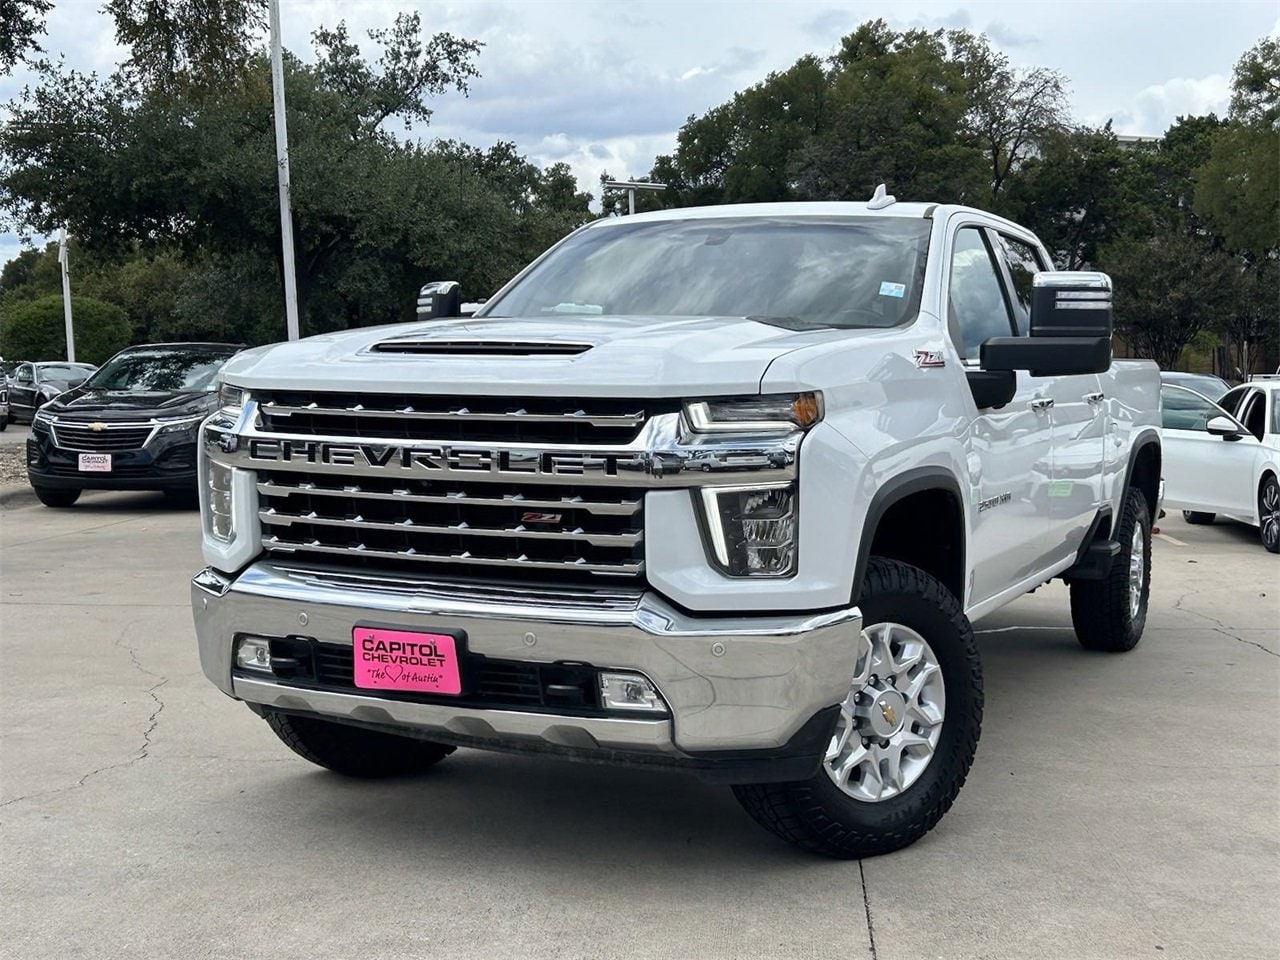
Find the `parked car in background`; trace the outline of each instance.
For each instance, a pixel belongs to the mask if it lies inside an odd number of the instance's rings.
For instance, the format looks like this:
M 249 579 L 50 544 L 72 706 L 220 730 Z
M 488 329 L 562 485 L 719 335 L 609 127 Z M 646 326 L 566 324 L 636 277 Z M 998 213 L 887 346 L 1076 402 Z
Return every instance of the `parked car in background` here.
M 10 416 L 14 421 L 21 419 L 29 422 L 38 408 L 62 393 L 81 384 L 97 369 L 94 365 L 61 361 L 27 362 L 18 365 L 9 381 L 9 394 Z
M 84 489 L 160 490 L 175 498 L 196 503 L 196 436 L 200 422 L 217 407 L 216 378 L 225 361 L 241 349 L 239 345 L 212 343 L 175 343 L 130 347 L 111 358 L 89 380 L 36 411 L 27 445 L 28 477 L 40 501 L 55 508 L 73 505 Z
M 1162 385 L 1165 507 L 1182 509 L 1187 523 L 1210 524 L 1218 514 L 1257 526 L 1265 549 L 1276 554 L 1280 548 L 1280 380 L 1249 382 L 1230 390 L 1217 404 L 1191 390 L 1172 384 Z
M 8 426 L 10 419 L 10 410 L 8 400 L 8 394 L 7 381 L 0 375 L 0 432 L 3 432 Z
M 1216 375 L 1191 373 L 1175 371 L 1161 371 L 1161 378 L 1162 383 L 1175 385 L 1189 389 L 1213 401 L 1219 400 L 1230 388 L 1230 384 Z

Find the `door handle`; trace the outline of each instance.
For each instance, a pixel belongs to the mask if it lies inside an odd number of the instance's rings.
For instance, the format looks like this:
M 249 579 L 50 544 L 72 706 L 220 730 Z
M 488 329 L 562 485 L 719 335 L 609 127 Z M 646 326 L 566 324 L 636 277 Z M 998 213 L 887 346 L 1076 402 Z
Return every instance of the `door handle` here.
M 1092 404 L 1101 403 L 1105 398 L 1105 394 L 1099 391 L 1083 395 L 1083 399 Z
M 1038 412 L 1046 411 L 1053 407 L 1055 402 L 1053 398 L 1038 398 L 1030 401 L 1030 408 Z

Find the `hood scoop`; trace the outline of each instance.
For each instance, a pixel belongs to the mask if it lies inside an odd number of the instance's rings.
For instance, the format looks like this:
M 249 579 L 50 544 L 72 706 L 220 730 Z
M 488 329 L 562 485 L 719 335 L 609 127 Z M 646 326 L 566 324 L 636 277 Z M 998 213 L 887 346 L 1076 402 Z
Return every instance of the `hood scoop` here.
M 590 350 L 593 345 L 589 343 L 558 341 L 473 339 L 443 339 L 415 337 L 401 337 L 382 341 L 369 348 L 376 353 L 406 354 L 428 356 L 464 356 L 551 357 L 575 356 Z

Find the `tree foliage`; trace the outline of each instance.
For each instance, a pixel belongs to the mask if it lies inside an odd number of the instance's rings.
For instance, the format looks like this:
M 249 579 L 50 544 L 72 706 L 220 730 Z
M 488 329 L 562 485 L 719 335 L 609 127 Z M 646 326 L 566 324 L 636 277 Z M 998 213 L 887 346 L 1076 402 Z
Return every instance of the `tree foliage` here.
M 51 295 L 6 306 L 0 321 L 0 354 L 15 359 L 44 360 L 67 359 L 63 301 L 61 295 Z M 77 361 L 98 364 L 132 342 L 132 330 L 124 311 L 112 304 L 84 297 L 72 297 L 72 307 Z
M 286 57 L 294 229 L 300 311 L 305 332 L 410 318 L 417 286 L 434 279 L 459 279 L 470 297 L 487 295 L 541 249 L 589 217 L 587 196 L 577 192 L 567 166 L 538 169 L 506 142 L 486 151 L 449 142 L 426 146 L 395 135 L 396 126 L 429 121 L 431 99 L 448 91 L 466 92 L 480 44 L 447 34 L 423 35 L 417 14 L 401 14 L 390 28 L 369 33 L 376 54 L 367 59 L 342 26 L 316 31 L 313 63 Z M 187 270 L 168 270 L 173 296 L 137 321 L 147 328 L 256 340 L 277 338 L 281 333 L 280 236 L 269 68 L 265 53 L 254 52 L 234 78 L 216 87 L 171 82 L 144 69 L 126 69 L 104 80 L 44 63 L 36 86 L 11 106 L 13 121 L 0 135 L 0 207 L 27 229 L 46 233 L 65 223 L 81 245 L 103 259 L 154 258 L 131 282 L 142 283 L 177 258 Z
M 33 52 L 40 52 L 37 37 L 45 32 L 44 17 L 52 6 L 51 0 L 0 0 L 0 76 L 8 75 L 15 66 Z

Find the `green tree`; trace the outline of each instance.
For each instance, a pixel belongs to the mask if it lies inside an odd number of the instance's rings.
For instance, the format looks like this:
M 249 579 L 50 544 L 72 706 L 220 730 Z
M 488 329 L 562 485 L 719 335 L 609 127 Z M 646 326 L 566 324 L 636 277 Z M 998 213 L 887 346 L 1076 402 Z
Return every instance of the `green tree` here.
M 251 60 L 256 32 L 264 26 L 266 0 L 107 0 L 104 9 L 115 21 L 117 42 L 131 49 L 124 69 L 154 91 L 208 89 L 234 81 L 242 76 Z
M 61 295 L 43 297 L 6 307 L 4 315 L 0 320 L 0 353 L 9 357 L 34 360 L 67 359 L 63 303 Z M 99 364 L 130 343 L 131 331 L 129 321 L 121 309 L 111 304 L 85 297 L 71 297 L 77 361 Z
M 1164 369 L 1174 369 L 1184 348 L 1198 335 L 1221 321 L 1230 311 L 1232 282 L 1238 269 L 1229 256 L 1212 248 L 1211 239 L 1168 228 L 1153 236 L 1117 240 L 1102 251 L 1100 266 L 1114 278 L 1116 325 L 1137 355 L 1153 359 Z
M 1265 38 L 1244 54 L 1235 67 L 1229 124 L 1216 133 L 1209 156 L 1198 172 L 1198 182 L 1193 208 L 1230 247 L 1255 261 L 1280 254 L 1280 39 Z
M 14 66 L 33 52 L 41 52 L 36 37 L 45 32 L 44 17 L 52 6 L 51 0 L 0 0 L 0 76 L 8 75 Z
M 396 137 L 393 125 L 426 123 L 432 98 L 449 90 L 465 91 L 479 45 L 444 33 L 424 38 L 416 15 L 401 15 L 392 28 L 370 33 L 377 53 L 366 59 L 343 27 L 315 32 L 316 62 L 286 61 L 299 303 L 307 332 L 411 318 L 417 286 L 432 279 L 459 279 L 469 297 L 487 295 L 541 249 L 589 217 L 587 196 L 577 192 L 567 166 L 539 170 L 505 143 L 485 151 L 446 142 L 428 147 Z M 219 88 L 150 85 L 136 72 L 125 71 L 104 81 L 46 65 L 35 88 L 11 106 L 15 121 L 0 132 L 0 205 L 28 229 L 44 232 L 66 221 L 81 243 L 101 258 L 175 254 L 191 269 L 175 295 L 168 327 L 253 340 L 278 337 L 282 326 L 274 143 L 267 58 L 259 52 L 239 78 Z M 139 318 L 140 329 L 161 320 Z

